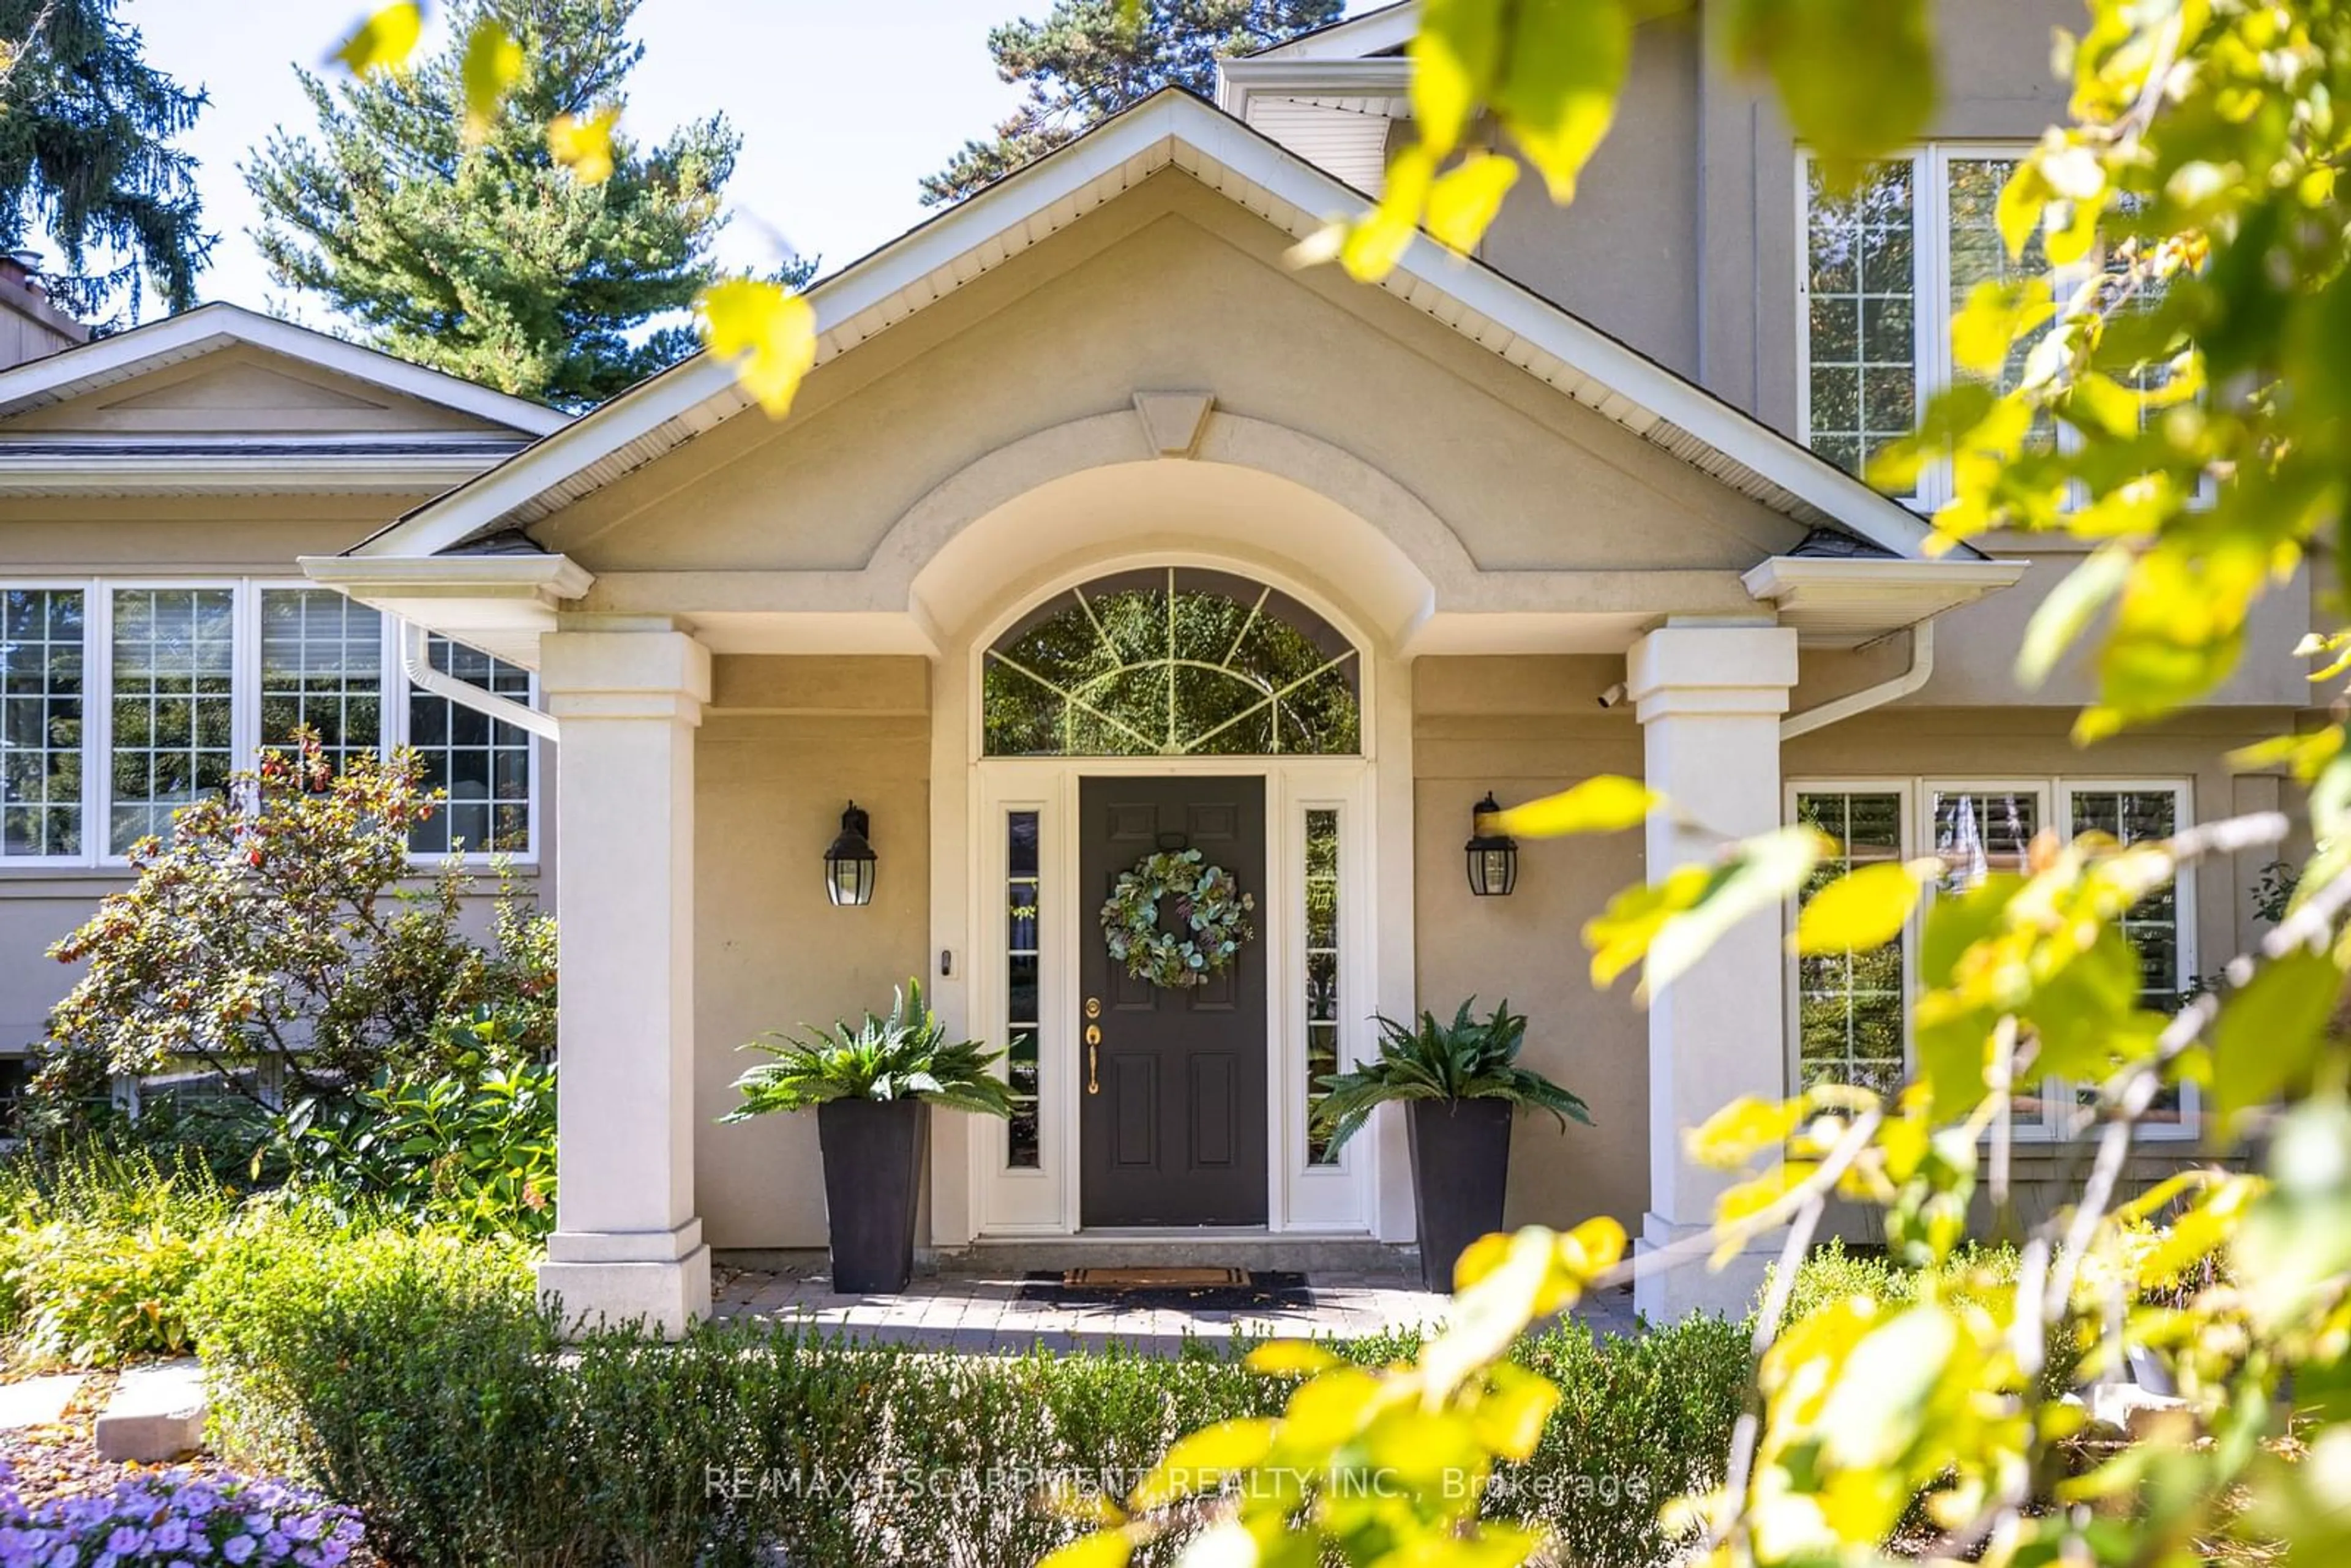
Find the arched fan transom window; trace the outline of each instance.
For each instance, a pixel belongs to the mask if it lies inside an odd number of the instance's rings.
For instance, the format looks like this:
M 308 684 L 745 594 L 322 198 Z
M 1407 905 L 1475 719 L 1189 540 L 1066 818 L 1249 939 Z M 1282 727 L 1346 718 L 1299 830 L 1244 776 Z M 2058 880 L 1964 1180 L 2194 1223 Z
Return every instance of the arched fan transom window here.
M 1100 579 L 1047 601 L 998 638 L 986 653 L 983 693 L 987 756 L 1352 755 L 1360 752 L 1360 657 L 1353 645 L 1326 621 L 1287 595 L 1235 575 L 1189 568 L 1146 569 Z

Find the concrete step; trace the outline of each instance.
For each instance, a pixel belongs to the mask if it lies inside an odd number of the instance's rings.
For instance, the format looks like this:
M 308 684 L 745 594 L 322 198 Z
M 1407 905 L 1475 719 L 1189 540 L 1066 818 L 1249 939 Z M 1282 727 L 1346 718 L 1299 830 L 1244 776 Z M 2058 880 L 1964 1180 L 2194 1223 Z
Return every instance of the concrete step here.
M 208 1396 L 201 1363 L 190 1358 L 126 1369 L 105 1409 L 96 1419 L 94 1436 L 99 1457 L 114 1462 L 159 1463 L 199 1449 L 208 1412 Z
M 55 1424 L 62 1419 L 65 1409 L 86 1379 L 83 1374 L 64 1374 L 26 1378 L 0 1386 L 0 1431 Z

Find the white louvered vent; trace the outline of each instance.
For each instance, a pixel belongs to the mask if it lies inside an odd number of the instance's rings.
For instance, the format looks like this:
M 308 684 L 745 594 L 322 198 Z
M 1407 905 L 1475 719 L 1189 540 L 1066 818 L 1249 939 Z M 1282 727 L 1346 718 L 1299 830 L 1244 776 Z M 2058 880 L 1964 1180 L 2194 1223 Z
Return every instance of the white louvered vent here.
M 1390 120 L 1384 115 L 1332 107 L 1289 98 L 1255 97 L 1248 103 L 1247 122 L 1255 130 L 1353 188 L 1376 196 L 1382 188 Z

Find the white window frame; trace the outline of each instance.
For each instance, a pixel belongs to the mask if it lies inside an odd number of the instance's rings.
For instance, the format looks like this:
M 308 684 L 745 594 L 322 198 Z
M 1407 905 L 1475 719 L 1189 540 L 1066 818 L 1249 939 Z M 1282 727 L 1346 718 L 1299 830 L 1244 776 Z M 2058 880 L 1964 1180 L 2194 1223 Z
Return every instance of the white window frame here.
M 232 768 L 252 768 L 261 745 L 260 597 L 265 591 L 317 590 L 308 579 L 212 573 L 180 576 L 13 573 L 0 579 L 0 589 L 72 590 L 84 594 L 82 780 L 83 848 L 77 855 L 0 856 L 0 876 L 64 871 L 122 872 L 130 857 L 111 852 L 113 732 L 113 597 L 117 591 L 225 589 L 233 592 Z M 402 645 L 402 622 L 389 614 L 381 616 L 383 692 L 378 755 L 388 758 L 407 741 L 411 699 L 419 691 L 407 677 Z M 543 755 L 538 737 L 529 738 L 528 834 L 524 849 L 501 852 L 469 850 L 461 858 L 468 867 L 484 867 L 501 858 L 521 867 L 538 863 L 545 804 Z M 411 856 L 420 865 L 436 864 L 445 857 L 426 852 Z M 528 702 L 538 702 L 538 678 L 531 675 Z
M 2001 141 L 1945 141 L 1912 146 L 1873 162 L 1883 163 L 1907 162 L 1912 167 L 1915 417 L 1922 417 L 1933 395 L 1958 379 L 1951 355 L 1949 176 L 1952 162 L 2023 161 L 2032 153 L 2033 143 Z M 1797 427 L 1802 443 L 1810 448 L 1813 439 L 1811 399 L 1810 219 L 1813 154 L 1800 148 L 1795 162 L 1795 287 Z M 1914 491 L 1895 498 L 1932 511 L 1952 499 L 1953 485 L 1949 464 L 1927 465 Z M 2092 259 L 2054 272 L 2052 283 L 2060 299 L 2098 263 Z
M 459 858 L 468 867 L 482 868 L 502 860 L 517 866 L 538 865 L 542 846 L 544 798 L 543 784 L 544 754 L 540 737 L 526 731 L 528 752 L 528 827 L 524 849 L 501 852 L 468 850 Z M 388 669 L 397 677 L 398 698 L 387 706 L 385 754 L 410 744 L 412 702 L 416 695 L 437 696 L 415 685 L 407 675 L 402 622 L 387 614 L 383 619 L 390 650 Z M 540 706 L 539 674 L 531 670 L 524 702 L 534 709 Z M 412 852 L 413 861 L 435 865 L 446 858 L 443 854 Z M 491 723 L 507 722 L 492 718 Z
M 1934 853 L 1931 833 L 1934 802 L 1938 794 L 2029 794 L 2038 800 L 2042 829 L 2056 826 L 2070 839 L 2075 794 L 2168 793 L 2173 797 L 2175 833 L 2195 825 L 2192 779 L 2079 774 L 2001 778 L 1937 775 L 1804 776 L 1783 780 L 1783 821 L 1796 822 L 1799 797 L 1812 795 L 1892 794 L 1899 799 L 1903 816 L 1897 837 L 1906 861 Z M 2043 1080 L 2042 1117 L 2011 1121 L 2011 1133 L 2021 1143 L 2059 1143 L 2079 1135 L 2071 1117 L 2054 1108 L 2072 1103 L 2074 1089 L 2069 1081 Z M 2197 977 L 2198 886 L 2193 865 L 2180 867 L 2175 879 L 2176 953 L 2182 990 Z M 1917 957 L 1935 890 L 1930 888 L 1904 930 L 1903 972 L 1905 1071 L 1917 1071 L 1912 1005 L 1918 989 Z M 1792 950 L 1786 957 L 1783 984 L 1783 1035 L 1785 1068 L 1790 1084 L 1802 1083 L 1801 968 Z M 2177 1124 L 2144 1123 L 2137 1132 L 2143 1142 L 2191 1141 L 2202 1135 L 2200 1097 L 2194 1084 L 2181 1084 Z

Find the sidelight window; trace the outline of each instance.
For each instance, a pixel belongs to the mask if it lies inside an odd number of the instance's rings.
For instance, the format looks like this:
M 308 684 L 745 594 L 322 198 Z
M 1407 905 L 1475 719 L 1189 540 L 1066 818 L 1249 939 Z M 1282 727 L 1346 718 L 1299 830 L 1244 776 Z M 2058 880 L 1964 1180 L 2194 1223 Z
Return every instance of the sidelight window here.
M 1006 1005 L 1007 1071 L 1012 1113 L 1008 1124 L 1008 1166 L 1032 1170 L 1040 1165 L 1039 1046 L 1040 1029 L 1040 812 L 1026 809 L 1007 813 L 1007 878 L 1006 930 L 1008 958 Z

